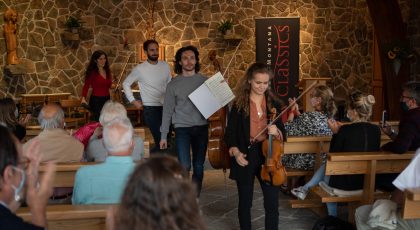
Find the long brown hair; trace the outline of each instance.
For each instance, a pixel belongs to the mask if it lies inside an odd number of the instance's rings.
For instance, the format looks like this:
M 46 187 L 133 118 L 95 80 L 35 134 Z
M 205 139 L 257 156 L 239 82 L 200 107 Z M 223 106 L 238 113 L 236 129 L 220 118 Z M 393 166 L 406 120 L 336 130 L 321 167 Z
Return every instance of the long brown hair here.
M 253 63 L 247 70 L 245 74 L 238 82 L 234 89 L 235 97 L 233 103 L 239 111 L 242 110 L 249 115 L 250 97 L 251 88 L 250 81 L 254 78 L 255 74 L 260 73 L 269 75 L 269 80 L 271 81 L 274 75 L 272 71 L 268 67 L 268 66 L 262 63 Z M 273 106 L 273 102 L 280 104 L 282 103 L 280 99 L 272 92 L 270 85 L 265 92 L 266 103 L 270 111 Z
M 107 54 L 104 51 L 100 50 L 96 50 L 92 55 L 87 68 L 85 75 L 85 79 L 87 79 L 93 71 L 97 71 L 98 73 L 97 59 L 99 59 L 103 54 L 105 57 L 106 61 L 104 67 L 104 69 L 106 73 L 106 78 L 112 80 L 111 72 L 108 58 Z
M 196 199 L 196 192 L 194 186 L 188 178 L 188 174 L 178 162 L 175 158 L 167 156 L 153 156 L 137 167 L 131 176 L 128 182 L 121 200 L 121 204 L 117 211 L 115 218 L 115 228 L 125 230 L 137 229 L 148 230 L 176 230 L 205 229 L 199 213 L 198 205 Z
M 4 99 L 0 99 L 0 122 L 2 122 L 6 124 L 9 128 L 13 128 L 13 130 L 18 123 L 17 117 L 16 119 L 15 114 L 16 106 L 12 98 L 2 98 Z

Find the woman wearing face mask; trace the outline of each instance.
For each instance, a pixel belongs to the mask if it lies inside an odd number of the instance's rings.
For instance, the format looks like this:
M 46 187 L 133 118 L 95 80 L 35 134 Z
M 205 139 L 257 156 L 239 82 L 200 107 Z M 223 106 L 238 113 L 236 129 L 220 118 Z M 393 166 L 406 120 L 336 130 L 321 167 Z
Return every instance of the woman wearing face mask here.
M 370 95 L 365 95 L 359 92 L 354 92 L 349 95 L 349 100 L 347 110 L 347 117 L 351 122 L 350 124 L 342 125 L 332 120 L 327 121 L 331 127 L 331 129 L 337 131 L 333 136 L 330 144 L 330 148 L 329 152 L 358 152 L 379 151 L 380 147 L 380 139 L 381 133 L 379 127 L 368 122 L 372 113 L 372 108 L 375 102 L 374 96 Z M 325 164 L 323 164 L 315 173 L 311 180 L 303 186 L 292 190 L 292 193 L 296 195 L 299 199 L 305 199 L 309 189 L 322 181 L 326 183 L 320 183 L 321 187 L 326 188 L 326 190 L 331 192 L 331 189 L 328 184 L 332 187 L 344 190 L 357 190 L 363 188 L 363 175 L 337 176 L 333 176 L 329 177 L 325 176 Z M 336 203 L 327 203 L 328 215 L 337 216 L 337 207 Z
M 331 136 L 332 132 L 327 123 L 328 119 L 333 117 L 336 111 L 336 107 L 333 98 L 333 94 L 330 88 L 324 85 L 317 85 L 310 93 L 310 104 L 315 111 L 305 112 L 294 118 L 292 121 L 285 123 L 285 127 L 288 136 Z M 283 165 L 289 168 L 301 170 L 310 170 L 314 167 L 315 155 L 311 153 L 303 153 L 299 154 L 288 154 L 282 156 Z M 294 184 L 298 181 L 294 177 L 291 187 L 295 187 Z
M 89 101 L 90 110 L 93 114 L 93 120 L 98 122 L 101 109 L 106 101 L 110 100 L 110 95 L 109 91 L 112 85 L 112 79 L 111 72 L 107 56 L 105 52 L 101 50 L 96 50 L 92 55 L 86 71 L 85 82 L 82 90 L 82 94 L 81 103 L 87 104 L 86 99 L 88 92 L 89 88 L 92 88 L 92 94 Z
M 25 127 L 26 123 L 30 117 L 30 115 L 26 116 L 25 120 L 19 121 L 18 118 L 19 114 L 18 113 L 17 108 L 12 98 L 2 98 L 4 99 L 0 99 L 0 122 L 3 122 L 13 133 L 21 142 L 26 135 L 26 131 Z
M 6 127 L 0 125 L 0 216 L 0 229 L 14 229 L 18 230 L 35 229 L 43 229 L 47 227 L 46 212 L 46 206 L 48 199 L 52 193 L 52 185 L 54 177 L 55 167 L 53 163 L 48 163 L 46 171 L 42 181 L 38 184 L 38 169 L 40 160 L 39 147 L 39 142 L 34 142 L 25 153 L 22 153 L 22 148 L 20 143 Z M 25 199 L 32 216 L 32 224 L 24 222 L 21 218 L 15 215 L 16 210 L 21 206 L 21 201 Z

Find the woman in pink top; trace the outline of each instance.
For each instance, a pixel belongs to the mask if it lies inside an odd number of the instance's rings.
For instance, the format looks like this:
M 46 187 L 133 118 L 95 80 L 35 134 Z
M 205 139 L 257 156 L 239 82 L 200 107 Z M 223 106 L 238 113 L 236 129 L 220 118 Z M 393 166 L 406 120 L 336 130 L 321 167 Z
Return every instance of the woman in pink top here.
M 89 102 L 90 110 L 93 114 L 92 120 L 98 121 L 101 110 L 106 101 L 110 100 L 110 95 L 109 90 L 112 84 L 112 78 L 108 60 L 107 56 L 105 52 L 101 50 L 96 50 L 92 55 L 89 64 L 87 68 L 85 78 L 85 82 L 82 91 L 82 97 L 81 102 L 87 104 L 86 98 L 89 88 L 92 88 L 92 93 Z

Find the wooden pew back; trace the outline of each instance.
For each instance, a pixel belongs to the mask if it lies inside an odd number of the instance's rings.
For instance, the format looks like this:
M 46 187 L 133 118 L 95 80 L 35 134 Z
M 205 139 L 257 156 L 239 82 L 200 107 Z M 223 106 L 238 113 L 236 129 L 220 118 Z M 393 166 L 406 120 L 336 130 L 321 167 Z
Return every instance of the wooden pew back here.
M 420 219 L 420 188 L 412 188 L 410 189 L 406 189 L 406 191 L 404 191 L 404 194 L 405 198 L 402 210 L 402 217 L 405 219 Z
M 375 182 L 376 174 L 381 173 L 399 173 L 404 170 L 411 160 L 414 155 L 414 152 L 410 152 L 403 154 L 397 154 L 389 152 L 344 152 L 340 153 L 329 153 L 327 162 L 326 163 L 326 175 L 344 175 L 363 174 L 365 175 L 364 179 L 363 194 L 360 199 L 364 203 L 373 203 L 375 196 Z M 339 200 L 335 199 L 323 198 L 323 202 L 339 202 Z
M 52 205 L 47 207 L 46 213 L 48 224 L 48 229 L 63 230 L 101 230 L 106 229 L 106 219 L 107 211 L 110 207 L 116 205 Z M 28 207 L 23 208 L 19 208 L 16 214 L 25 220 L 25 221 L 30 222 L 31 220 L 31 215 Z

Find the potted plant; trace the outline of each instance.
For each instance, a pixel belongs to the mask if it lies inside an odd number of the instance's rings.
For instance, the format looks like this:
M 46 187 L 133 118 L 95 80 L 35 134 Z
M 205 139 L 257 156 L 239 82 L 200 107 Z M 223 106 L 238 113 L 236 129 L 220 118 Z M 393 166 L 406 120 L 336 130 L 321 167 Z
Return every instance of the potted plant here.
M 387 48 L 387 56 L 392 62 L 395 74 L 398 75 L 402 62 L 409 59 L 413 58 L 414 56 L 413 52 L 411 51 L 408 42 L 396 41 L 389 45 L 389 48 Z
M 83 22 L 78 18 L 71 16 L 66 20 L 65 25 L 70 31 L 74 33 L 78 33 L 78 28 L 80 28 L 81 27 Z
M 219 23 L 218 30 L 220 32 L 224 35 L 229 35 L 231 32 L 233 28 L 233 23 L 231 19 L 226 19 L 228 20 L 223 20 Z

